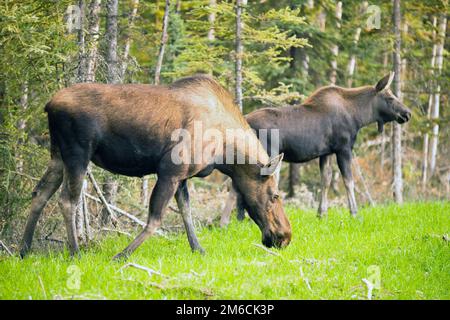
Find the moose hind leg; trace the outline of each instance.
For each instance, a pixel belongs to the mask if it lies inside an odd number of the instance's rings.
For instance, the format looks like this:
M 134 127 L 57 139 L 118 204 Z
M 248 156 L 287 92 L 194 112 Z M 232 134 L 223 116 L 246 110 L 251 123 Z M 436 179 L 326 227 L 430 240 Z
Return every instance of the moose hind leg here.
M 177 202 L 178 207 L 182 216 L 187 235 L 190 246 L 193 251 L 197 251 L 203 254 L 204 250 L 199 243 L 199 242 L 195 233 L 195 229 L 193 223 L 191 214 L 191 210 L 189 197 L 189 193 L 188 189 L 187 180 L 183 180 L 180 184 L 175 194 L 175 198 Z
M 70 252 L 72 256 L 79 252 L 78 240 L 77 235 L 75 221 L 75 217 L 77 206 L 78 205 L 84 177 L 87 169 L 87 165 L 79 165 L 70 166 L 66 165 L 64 171 L 63 185 L 60 198 L 60 205 L 66 226 L 69 248 Z
M 149 210 L 149 215 L 147 223 L 142 232 L 121 252 L 114 257 L 113 260 L 120 260 L 127 257 L 132 253 L 149 237 L 150 237 L 161 224 L 161 219 L 170 200 L 174 195 L 180 182 L 176 179 L 171 177 L 159 177 L 153 189 L 151 196 Z
M 32 195 L 31 210 L 27 222 L 24 233 L 20 252 L 20 256 L 23 258 L 28 252 L 31 247 L 34 231 L 39 218 L 40 217 L 45 206 L 53 194 L 57 191 L 61 184 L 63 179 L 63 165 L 60 158 L 55 157 L 51 160 L 47 170 L 34 189 Z
M 318 217 L 321 218 L 327 213 L 328 207 L 328 191 L 330 187 L 332 178 L 331 161 L 331 155 L 327 155 L 325 156 L 321 156 L 319 160 L 321 177 L 321 187 L 320 202 L 318 210 Z
M 351 167 L 352 159 L 352 150 L 347 150 L 349 151 L 344 151 L 337 154 L 337 160 L 339 168 L 343 178 L 344 183 L 347 193 L 349 209 L 352 216 L 356 216 L 358 210 L 355 196 L 354 187 L 354 181 L 352 175 Z

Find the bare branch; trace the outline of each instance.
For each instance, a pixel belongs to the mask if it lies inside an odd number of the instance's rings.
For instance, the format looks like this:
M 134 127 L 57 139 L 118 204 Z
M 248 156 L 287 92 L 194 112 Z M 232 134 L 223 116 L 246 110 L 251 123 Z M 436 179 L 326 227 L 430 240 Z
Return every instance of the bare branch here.
M 106 200 L 94 177 L 90 169 L 88 169 L 87 174 L 94 187 L 95 190 L 108 213 L 110 215 L 114 226 L 115 225 L 117 224 L 117 219 L 115 215 L 111 209 L 111 206 Z
M 278 256 L 282 257 L 281 256 L 280 254 L 269 249 L 268 249 L 262 245 L 254 243 L 253 244 L 253 245 L 261 249 L 262 249 L 268 253 L 272 255 Z
M 124 271 L 122 270 L 128 267 L 132 267 L 141 270 L 146 271 L 150 277 L 154 274 L 165 278 L 169 278 L 169 277 L 153 269 L 140 265 L 133 263 L 127 263 L 119 269 L 120 272 Z
M 125 216 L 136 223 L 144 227 L 145 225 L 146 227 L 146 223 L 142 221 L 133 215 L 111 204 L 107 203 L 108 208 L 109 208 L 124 216 Z M 87 193 L 84 195 L 88 198 L 97 202 L 105 204 L 106 200 L 105 201 L 105 202 L 98 198 L 94 196 Z
M 123 231 L 122 231 L 118 229 L 112 229 L 104 227 L 105 228 L 102 228 L 103 231 L 107 231 L 114 232 L 125 235 L 129 237 L 133 237 L 132 236 L 130 233 Z
M 0 240 L 0 247 L 4 248 L 5 251 L 11 256 L 13 256 L 12 252 L 11 252 L 7 246 Z

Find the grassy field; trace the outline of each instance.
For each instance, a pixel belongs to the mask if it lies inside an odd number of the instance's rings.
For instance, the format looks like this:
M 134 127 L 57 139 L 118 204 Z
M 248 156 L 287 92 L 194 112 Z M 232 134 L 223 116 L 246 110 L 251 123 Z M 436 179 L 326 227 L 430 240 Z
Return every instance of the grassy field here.
M 293 241 L 289 247 L 271 254 L 254 245 L 260 243 L 260 233 L 255 224 L 248 220 L 242 223 L 233 221 L 227 229 L 206 228 L 198 232 L 200 242 L 206 250 L 205 256 L 191 253 L 184 234 L 172 235 L 170 239 L 159 237 L 150 239 L 127 261 L 148 267 L 161 273 L 150 275 L 145 271 L 130 267 L 122 268 L 125 263 L 111 262 L 112 256 L 123 248 L 131 240 L 126 236 L 112 236 L 83 250 L 81 258 L 71 259 L 66 251 L 35 252 L 22 261 L 16 257 L 0 256 L 0 299 L 293 299 L 367 299 L 367 287 L 363 279 L 376 283 L 380 280 L 380 287 L 373 289 L 373 299 L 450 299 L 450 243 L 448 237 L 450 230 L 450 203 L 442 203 L 419 203 L 362 209 L 360 218 L 352 219 L 346 209 L 331 210 L 328 218 L 320 221 L 312 211 L 305 212 L 294 208 L 288 208 L 287 212 L 293 227 Z

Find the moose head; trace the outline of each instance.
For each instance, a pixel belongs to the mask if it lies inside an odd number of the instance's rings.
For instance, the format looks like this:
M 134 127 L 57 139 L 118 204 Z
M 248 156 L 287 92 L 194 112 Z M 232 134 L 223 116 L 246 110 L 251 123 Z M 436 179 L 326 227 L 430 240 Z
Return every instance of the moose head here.
M 376 95 L 373 106 L 374 106 L 375 115 L 378 126 L 378 130 L 381 134 L 384 128 L 384 124 L 388 122 L 395 121 L 402 124 L 410 120 L 411 116 L 411 111 L 404 105 L 400 102 L 398 98 L 394 95 L 390 89 L 390 86 L 394 78 L 395 73 L 391 72 L 390 74 L 385 76 L 375 85 Z
M 248 212 L 250 217 L 258 226 L 262 233 L 262 241 L 265 246 L 281 248 L 286 246 L 290 243 L 291 237 L 291 226 L 285 214 L 282 204 L 275 175 L 280 170 L 283 157 L 283 153 L 271 159 L 267 164 L 257 163 L 238 166 L 236 173 L 233 178 L 233 185 L 238 193 L 242 205 Z

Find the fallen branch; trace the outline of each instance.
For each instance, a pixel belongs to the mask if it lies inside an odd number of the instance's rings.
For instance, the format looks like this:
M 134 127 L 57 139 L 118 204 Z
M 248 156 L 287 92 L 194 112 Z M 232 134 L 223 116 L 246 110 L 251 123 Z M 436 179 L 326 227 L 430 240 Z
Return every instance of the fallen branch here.
M 367 288 L 367 298 L 368 300 L 372 300 L 372 293 L 374 288 L 374 284 L 373 284 L 368 280 L 364 278 L 361 280 L 366 284 Z
M 268 253 L 272 255 L 279 256 L 281 257 L 282 256 L 278 253 L 271 250 L 267 248 L 262 245 L 254 243 L 253 244 L 253 245 L 261 249 L 262 249 Z
M 38 274 L 38 279 L 44 296 L 45 301 L 46 299 L 47 301 L 47 295 L 42 279 Z
M 155 287 L 161 290 L 163 290 L 167 289 L 167 288 L 163 286 L 160 284 L 153 282 L 145 282 L 134 279 L 118 278 L 119 279 L 125 281 L 137 282 L 143 286 L 150 286 Z M 169 289 L 173 289 L 177 287 L 170 287 Z
M 55 238 L 51 238 L 47 236 L 46 236 L 42 238 L 39 238 L 40 241 L 46 241 L 58 243 L 62 244 L 66 243 L 62 240 L 56 239 Z
M 11 256 L 13 256 L 13 254 L 5 244 L 0 240 L 0 246 Z
M 300 267 L 300 275 L 301 277 L 304 281 L 307 287 L 311 292 L 312 290 L 312 289 L 309 282 L 309 280 L 306 276 L 305 278 L 302 267 Z
M 353 165 L 355 169 L 355 172 L 362 184 L 364 189 L 364 195 L 368 201 L 370 205 L 370 206 L 374 206 L 375 204 L 373 199 L 369 190 L 369 188 L 364 177 L 362 173 L 362 171 L 357 158 L 354 158 L 352 162 Z
M 118 270 L 121 272 L 122 272 L 122 270 L 128 267 L 132 267 L 141 270 L 146 271 L 150 277 L 154 274 L 158 275 L 165 278 L 167 278 L 169 277 L 153 269 L 143 266 L 133 263 L 127 263 Z
M 93 175 L 89 168 L 87 174 L 90 180 L 93 185 L 95 190 L 104 206 L 111 218 L 113 225 L 116 226 L 117 222 L 117 217 L 116 219 L 115 215 L 111 209 L 110 205 L 106 200 Z
M 111 204 L 107 203 L 108 207 L 113 210 L 122 215 L 125 216 L 136 223 L 144 227 L 146 226 L 146 223 L 142 221 L 133 215 Z M 94 196 L 87 193 L 85 193 L 85 196 L 97 202 L 102 203 L 101 198 L 100 199 Z
M 101 229 L 104 231 L 107 231 L 114 232 L 125 235 L 131 237 L 133 236 L 130 233 L 116 229 L 110 229 L 105 227 Z

